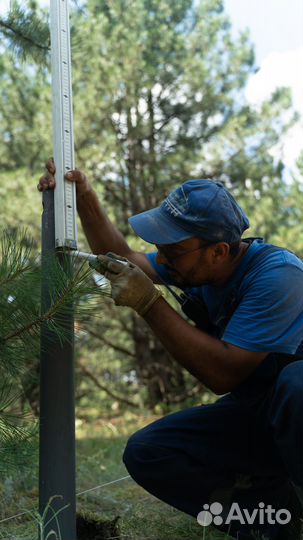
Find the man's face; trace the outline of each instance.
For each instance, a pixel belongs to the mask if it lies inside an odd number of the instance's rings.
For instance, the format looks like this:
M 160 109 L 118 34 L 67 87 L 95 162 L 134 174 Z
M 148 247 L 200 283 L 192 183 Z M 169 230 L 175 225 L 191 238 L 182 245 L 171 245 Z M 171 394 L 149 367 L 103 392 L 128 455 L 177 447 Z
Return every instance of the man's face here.
M 191 238 L 178 243 L 160 246 L 156 246 L 158 250 L 157 260 L 158 264 L 164 264 L 174 281 L 183 286 L 199 286 L 214 281 L 213 268 L 213 258 L 210 253 L 214 245 L 206 247 L 199 238 Z

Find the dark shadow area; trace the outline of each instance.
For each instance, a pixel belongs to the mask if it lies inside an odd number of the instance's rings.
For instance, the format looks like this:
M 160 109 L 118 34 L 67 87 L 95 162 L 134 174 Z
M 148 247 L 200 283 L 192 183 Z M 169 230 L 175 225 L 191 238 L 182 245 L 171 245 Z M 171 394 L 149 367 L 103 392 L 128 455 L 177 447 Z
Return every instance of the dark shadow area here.
M 122 539 L 118 524 L 119 516 L 110 521 L 103 521 L 95 518 L 92 514 L 86 515 L 77 515 L 77 540 L 109 540 L 113 539 L 117 540 Z M 123 536 L 123 540 L 127 540 L 124 534 Z

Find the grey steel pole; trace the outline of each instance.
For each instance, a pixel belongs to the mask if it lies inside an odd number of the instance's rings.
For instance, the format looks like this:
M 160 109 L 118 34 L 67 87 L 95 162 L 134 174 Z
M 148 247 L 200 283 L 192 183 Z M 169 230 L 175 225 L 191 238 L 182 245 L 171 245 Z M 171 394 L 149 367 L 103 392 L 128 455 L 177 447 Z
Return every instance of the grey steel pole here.
M 58 496 L 51 503 L 51 508 L 47 509 L 43 534 L 43 540 L 53 530 L 61 540 L 76 540 L 75 450 L 75 415 L 74 392 L 74 361 L 73 356 L 74 344 L 73 311 L 65 320 L 65 328 L 68 328 L 69 338 L 62 345 L 56 336 L 44 325 L 41 331 L 40 400 L 40 442 L 39 465 L 39 511 L 41 516 L 46 509 L 51 497 Z M 54 198 L 54 191 L 43 191 L 42 238 L 42 309 L 47 308 L 50 304 L 48 267 L 46 256 L 55 252 Z M 53 515 L 67 505 L 69 506 L 58 514 L 57 521 Z

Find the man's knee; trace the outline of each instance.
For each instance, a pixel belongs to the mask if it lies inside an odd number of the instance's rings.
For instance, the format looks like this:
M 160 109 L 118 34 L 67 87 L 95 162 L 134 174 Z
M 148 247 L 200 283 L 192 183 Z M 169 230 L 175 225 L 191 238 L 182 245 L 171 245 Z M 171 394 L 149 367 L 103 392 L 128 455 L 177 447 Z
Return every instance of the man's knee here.
M 145 449 L 144 436 L 141 435 L 141 430 L 130 437 L 124 450 L 123 457 L 123 461 L 127 469 L 133 478 L 137 475 L 136 474 L 140 469 L 144 460 L 144 453 Z
M 164 444 L 165 442 L 156 431 L 149 426 L 133 434 L 128 441 L 123 454 L 123 461 L 129 473 L 136 482 L 150 491 L 154 492 L 163 482 L 164 478 L 168 479 L 175 475 L 175 464 L 181 459 L 177 449 Z
M 270 426 L 272 427 L 274 439 L 286 468 L 287 474 L 294 484 L 302 487 L 303 469 L 302 455 L 303 449 L 303 394 L 302 390 L 303 376 L 303 361 L 297 361 L 286 366 L 281 372 L 277 380 L 269 411 Z
M 303 394 L 302 390 L 303 386 L 303 360 L 301 361 L 297 361 L 290 364 L 283 368 L 277 380 L 276 386 L 275 395 L 279 400 L 285 400 L 298 403 L 298 405 L 303 403 Z
M 163 452 L 163 449 L 157 447 L 154 440 L 151 439 L 150 432 L 143 428 L 131 436 L 128 441 L 123 454 L 123 461 L 130 474 L 138 483 L 142 484 L 152 470 L 153 466 L 161 456 Z

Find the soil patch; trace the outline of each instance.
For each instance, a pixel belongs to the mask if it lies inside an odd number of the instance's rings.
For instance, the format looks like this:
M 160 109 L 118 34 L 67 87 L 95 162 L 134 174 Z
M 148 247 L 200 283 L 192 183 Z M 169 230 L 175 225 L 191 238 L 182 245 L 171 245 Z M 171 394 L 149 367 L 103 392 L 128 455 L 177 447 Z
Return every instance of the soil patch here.
M 77 514 L 77 540 L 109 540 L 113 539 L 117 540 L 122 539 L 121 533 L 118 524 L 119 516 L 112 520 L 102 521 L 92 514 Z M 123 536 L 123 540 L 127 540 L 124 535 Z

